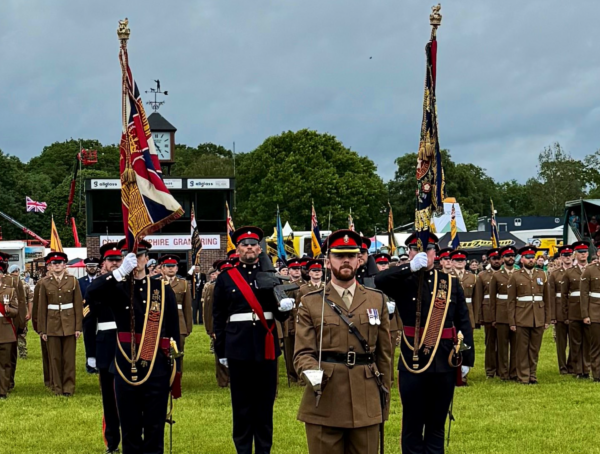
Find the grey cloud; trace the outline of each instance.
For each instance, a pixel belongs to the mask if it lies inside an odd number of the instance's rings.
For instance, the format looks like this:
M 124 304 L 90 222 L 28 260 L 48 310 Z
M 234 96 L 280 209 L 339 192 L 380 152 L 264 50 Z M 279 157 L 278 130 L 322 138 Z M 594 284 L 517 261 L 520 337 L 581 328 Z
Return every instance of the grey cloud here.
M 192 145 L 208 141 L 230 146 L 234 140 L 239 151 L 250 151 L 271 135 L 307 127 L 336 135 L 345 145 L 374 159 L 384 180 L 393 176 L 395 158 L 418 147 L 424 74 L 424 47 L 429 37 L 429 4 L 422 1 L 297 0 L 164 2 L 152 0 L 89 2 L 58 0 L 51 2 L 10 0 L 0 5 L 0 86 L 0 149 L 26 160 L 40 153 L 44 145 L 74 137 L 96 138 L 105 143 L 118 143 L 120 132 L 120 72 L 116 31 L 117 20 L 128 15 L 132 31 L 130 50 L 131 67 L 142 93 L 158 78 L 169 94 L 161 111 L 178 129 L 177 140 Z M 443 3 L 443 24 L 439 31 L 438 105 L 442 146 L 451 149 L 454 160 L 481 165 L 497 180 L 516 178 L 522 181 L 534 173 L 538 152 L 557 139 L 577 158 L 597 150 L 600 61 L 590 17 L 596 5 L 590 0 L 566 3 L 555 0 L 503 1 L 463 0 Z

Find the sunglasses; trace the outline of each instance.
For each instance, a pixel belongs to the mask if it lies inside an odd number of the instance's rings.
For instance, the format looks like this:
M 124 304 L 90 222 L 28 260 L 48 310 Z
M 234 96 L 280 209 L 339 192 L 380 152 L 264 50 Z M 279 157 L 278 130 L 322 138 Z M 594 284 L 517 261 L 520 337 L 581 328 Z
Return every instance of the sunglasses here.
M 502 257 L 505 258 L 515 258 L 515 254 L 506 254 Z
M 109 261 L 119 262 L 123 260 L 123 258 L 118 256 L 115 256 L 111 257 L 105 259 Z
M 172 264 L 163 264 L 162 266 L 166 267 L 167 268 L 173 268 L 177 266 L 178 265 Z
M 259 244 L 259 242 L 257 240 L 253 239 L 245 239 L 238 243 L 238 245 L 247 246 L 254 246 Z
M 523 255 L 523 258 L 528 259 L 535 259 L 535 255 L 531 254 L 526 254 L 528 255 Z
M 65 261 L 51 261 L 50 264 L 54 265 L 58 265 L 65 264 Z
M 439 259 L 441 260 L 439 261 L 447 261 L 452 260 L 448 257 L 443 257 Z

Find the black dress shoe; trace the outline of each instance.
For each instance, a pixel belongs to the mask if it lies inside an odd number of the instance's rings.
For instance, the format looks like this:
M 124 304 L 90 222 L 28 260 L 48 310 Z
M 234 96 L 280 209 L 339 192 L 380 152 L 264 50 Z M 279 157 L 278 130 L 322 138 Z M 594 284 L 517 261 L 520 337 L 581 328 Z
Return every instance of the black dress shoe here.
M 119 449 L 114 449 L 108 448 L 105 452 L 105 454 L 118 454 L 120 453 Z
M 0 400 L 5 400 L 7 399 L 7 395 L 0 395 Z
M 580 374 L 576 376 L 578 377 L 576 378 L 581 379 L 588 379 L 590 378 L 589 374 Z
M 66 397 L 70 397 L 73 395 L 70 393 L 63 393 L 63 396 Z
M 536 380 L 530 380 L 529 384 L 532 385 L 537 385 L 538 383 L 538 381 Z

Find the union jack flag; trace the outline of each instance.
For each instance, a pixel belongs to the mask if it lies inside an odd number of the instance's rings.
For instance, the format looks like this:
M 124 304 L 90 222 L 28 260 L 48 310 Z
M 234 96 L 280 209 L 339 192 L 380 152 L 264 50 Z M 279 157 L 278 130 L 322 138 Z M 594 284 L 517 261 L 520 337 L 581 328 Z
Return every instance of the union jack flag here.
M 123 74 L 123 128 L 120 146 L 120 167 L 122 187 L 121 194 L 124 229 L 129 250 L 135 250 L 139 240 L 181 217 L 185 211 L 170 193 L 163 181 L 162 173 L 154 143 L 139 91 L 129 66 L 126 44 L 122 43 L 119 56 Z
M 47 203 L 43 202 L 38 202 L 33 200 L 29 197 L 26 197 L 26 208 L 27 212 L 35 212 L 44 213 L 47 208 Z

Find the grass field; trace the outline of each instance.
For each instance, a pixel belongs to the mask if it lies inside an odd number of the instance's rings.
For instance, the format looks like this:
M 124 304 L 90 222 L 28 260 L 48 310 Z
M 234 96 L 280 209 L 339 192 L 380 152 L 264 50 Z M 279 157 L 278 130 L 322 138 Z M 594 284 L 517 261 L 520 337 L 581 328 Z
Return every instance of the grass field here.
M 547 330 L 543 343 L 538 373 L 539 386 L 526 386 L 486 379 L 482 370 L 483 356 L 483 331 L 476 331 L 477 366 L 470 375 L 471 387 L 457 389 L 454 408 L 457 420 L 453 425 L 449 453 L 600 453 L 600 385 L 588 380 L 584 382 L 558 374 L 551 330 Z M 78 343 L 77 389 L 74 398 L 53 397 L 43 386 L 39 341 L 32 331 L 29 335 L 29 359 L 19 361 L 16 379 L 16 388 L 7 401 L 0 401 L 0 453 L 100 453 L 104 451 L 101 435 L 101 404 L 97 377 L 85 374 L 83 342 Z M 231 416 L 229 390 L 217 388 L 214 376 L 214 361 L 209 352 L 208 338 L 200 325 L 186 342 L 186 361 L 183 381 L 184 395 L 175 405 L 173 453 L 235 454 L 231 437 Z M 280 362 L 280 391 L 275 406 L 274 454 L 307 453 L 303 425 L 295 419 L 303 389 L 296 386 L 288 389 L 283 366 Z M 397 390 L 393 390 L 390 420 L 386 426 L 386 453 L 399 453 L 401 407 Z

